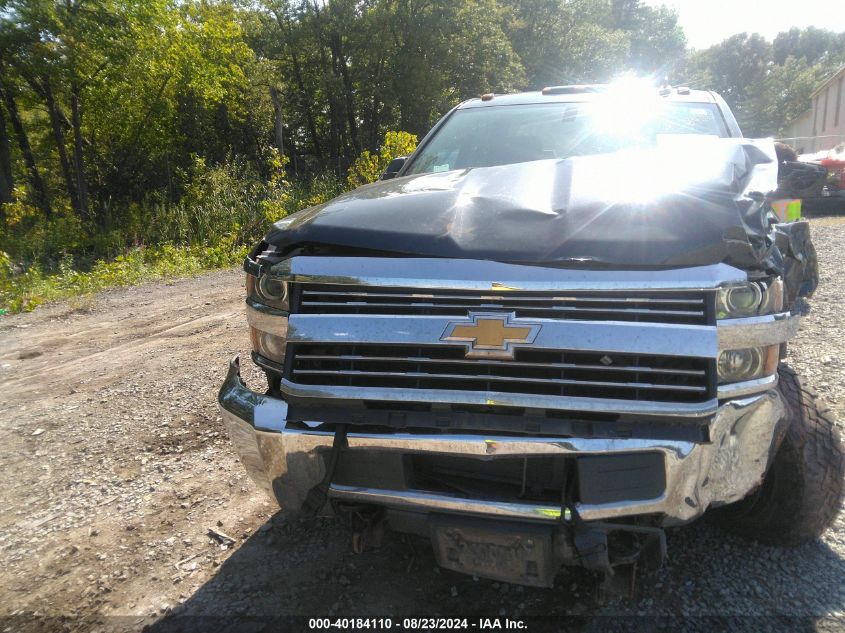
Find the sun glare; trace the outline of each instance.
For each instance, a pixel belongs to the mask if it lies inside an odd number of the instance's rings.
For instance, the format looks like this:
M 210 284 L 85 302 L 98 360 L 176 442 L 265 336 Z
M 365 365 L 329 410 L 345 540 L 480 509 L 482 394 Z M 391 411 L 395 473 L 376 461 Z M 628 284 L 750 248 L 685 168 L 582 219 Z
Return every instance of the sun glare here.
M 606 92 L 596 100 L 596 108 L 593 123 L 594 130 L 602 134 L 624 137 L 634 137 L 640 135 L 646 123 L 656 115 L 661 103 L 659 95 L 651 80 L 631 76 L 621 78 L 610 84 Z

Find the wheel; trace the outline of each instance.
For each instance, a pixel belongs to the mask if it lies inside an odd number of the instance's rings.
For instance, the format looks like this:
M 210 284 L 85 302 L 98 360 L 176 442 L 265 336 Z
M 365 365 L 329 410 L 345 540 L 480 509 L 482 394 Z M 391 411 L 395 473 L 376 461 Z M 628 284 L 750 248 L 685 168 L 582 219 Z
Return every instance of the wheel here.
M 803 385 L 796 373 L 788 366 L 782 364 L 779 368 L 779 389 L 789 408 L 790 420 L 781 444 L 761 486 L 746 499 L 714 511 L 714 519 L 723 527 L 742 536 L 772 545 L 794 546 L 818 538 L 833 521 L 841 507 L 845 474 L 845 458 L 839 435 L 827 409 L 819 407 L 815 393 Z

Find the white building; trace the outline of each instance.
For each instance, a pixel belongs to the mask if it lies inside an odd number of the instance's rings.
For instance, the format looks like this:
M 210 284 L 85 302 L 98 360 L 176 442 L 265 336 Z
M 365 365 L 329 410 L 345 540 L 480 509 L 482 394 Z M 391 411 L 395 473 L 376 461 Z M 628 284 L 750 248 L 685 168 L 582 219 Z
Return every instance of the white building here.
M 845 142 L 845 84 L 845 65 L 823 82 L 811 96 L 811 108 L 804 113 L 786 127 L 782 140 L 795 148 L 799 154 L 811 153 L 830 149 Z

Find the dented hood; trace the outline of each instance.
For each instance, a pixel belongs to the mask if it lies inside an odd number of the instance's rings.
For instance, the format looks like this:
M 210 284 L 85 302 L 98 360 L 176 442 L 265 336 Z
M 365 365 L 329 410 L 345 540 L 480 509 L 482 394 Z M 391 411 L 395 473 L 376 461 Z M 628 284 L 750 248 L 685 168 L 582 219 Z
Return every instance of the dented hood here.
M 741 139 L 686 139 L 652 149 L 452 171 L 404 177 L 363 186 L 320 206 L 304 210 L 277 223 L 264 240 L 283 252 L 301 246 L 338 247 L 338 254 L 356 249 L 415 256 L 486 259 L 507 262 L 608 267 L 651 267 L 701 265 L 725 261 L 748 269 L 770 257 L 772 242 L 763 194 L 777 188 L 777 164 L 772 142 Z

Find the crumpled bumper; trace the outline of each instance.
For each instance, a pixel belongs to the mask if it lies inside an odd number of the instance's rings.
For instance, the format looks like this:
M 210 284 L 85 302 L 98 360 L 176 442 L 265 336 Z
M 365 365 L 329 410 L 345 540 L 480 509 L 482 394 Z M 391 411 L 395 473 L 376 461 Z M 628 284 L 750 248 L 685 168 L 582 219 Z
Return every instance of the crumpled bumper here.
M 708 507 L 738 501 L 757 487 L 764 477 L 787 408 L 775 387 L 763 393 L 721 403 L 710 425 L 710 443 L 666 440 L 504 436 L 390 433 L 384 434 L 347 432 L 346 450 L 377 451 L 396 453 L 450 455 L 488 459 L 537 455 L 589 456 L 656 452 L 662 455 L 665 468 L 665 490 L 654 498 L 577 505 L 576 510 L 583 520 L 609 519 L 642 514 L 663 514 L 665 525 L 682 523 L 700 516 Z M 238 359 L 234 358 L 218 397 L 222 416 L 247 471 L 256 483 L 277 499 L 284 513 L 298 514 L 310 490 L 323 480 L 335 433 L 316 424 L 294 428 L 287 425 L 287 402 L 249 390 L 240 378 Z M 446 512 L 537 521 L 560 521 L 562 507 L 546 504 L 477 499 L 420 490 L 377 488 L 331 484 L 329 497 L 419 512 Z

